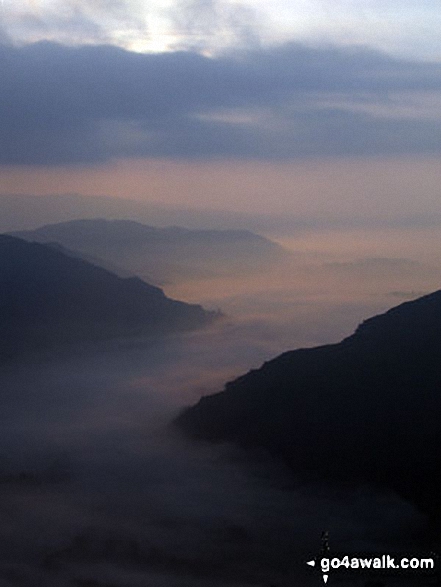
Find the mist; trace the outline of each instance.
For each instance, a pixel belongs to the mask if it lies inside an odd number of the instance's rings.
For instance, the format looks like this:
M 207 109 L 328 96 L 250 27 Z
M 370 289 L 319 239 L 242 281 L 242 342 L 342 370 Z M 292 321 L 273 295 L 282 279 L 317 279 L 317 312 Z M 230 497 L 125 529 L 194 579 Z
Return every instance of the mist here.
M 0 537 L 3 559 L 0 569 L 1 585 L 142 587 L 171 586 L 316 585 L 320 579 L 304 562 L 319 551 L 321 531 L 329 529 L 331 545 L 340 551 L 394 551 L 421 543 L 426 521 L 411 505 L 394 495 L 367 487 L 343 488 L 323 483 L 318 486 L 302 486 L 282 464 L 263 452 L 247 452 L 229 445 L 216 446 L 186 441 L 170 424 L 183 407 L 195 403 L 201 396 L 220 391 L 225 383 L 288 349 L 334 342 L 350 334 L 361 320 L 438 287 L 439 273 L 435 247 L 424 246 L 415 232 L 414 255 L 409 258 L 409 239 L 392 251 L 387 234 L 353 241 L 351 250 L 346 245 L 348 237 L 336 232 L 334 237 L 301 233 L 279 242 L 291 247 L 291 256 L 262 273 L 182 280 L 165 287 L 166 295 L 222 309 L 225 318 L 202 330 L 178 335 L 116 342 L 56 352 L 1 368 L 1 421 L 0 482 L 2 518 Z M 352 585 L 365 585 L 366 577 L 351 578 Z
M 234 353 L 219 360 L 220 343 L 233 343 L 230 328 L 222 326 L 218 332 L 172 337 L 163 341 L 140 341 L 131 348 L 113 344 L 97 353 L 79 352 L 6 369 L 2 372 L 2 449 L 0 485 L 3 520 L 0 536 L 3 559 L 0 574 L 4 585 L 267 585 L 289 585 L 298 575 L 308 577 L 302 566 L 309 553 L 316 553 L 321 530 L 332 524 L 332 536 L 342 546 L 372 547 L 399 541 L 423 527 L 423 518 L 408 505 L 392 495 L 378 495 L 364 487 L 351 494 L 337 488 L 309 490 L 297 486 L 282 464 L 272 462 L 266 454 L 248 454 L 229 446 L 194 445 L 179 437 L 169 424 L 179 408 L 202 392 L 215 391 L 227 374 L 244 367 L 233 360 Z M 207 337 L 213 333 L 218 341 L 207 350 Z M 251 348 L 247 360 L 257 360 L 259 353 Z
M 189 440 L 175 422 L 184 409 L 287 350 L 333 344 L 351 335 L 360 323 L 395 306 L 441 288 L 440 226 L 441 74 L 437 17 L 430 3 L 356 2 L 261 3 L 256 0 L 185 0 L 149 3 L 127 0 L 27 2 L 25 6 L 2 0 L 0 30 L 0 232 L 32 233 L 0 236 L 7 244 L 0 254 L 0 587 L 315 587 L 324 579 L 304 563 L 320 553 L 322 531 L 328 531 L 332 552 L 410 552 L 433 547 L 435 524 L 402 497 L 377 487 L 327 479 L 300 482 L 300 471 L 264 451 Z M 323 409 L 309 445 L 293 408 L 286 421 L 285 438 L 297 448 L 324 447 L 319 460 L 327 456 L 328 433 L 341 420 Z M 92 221 L 92 227 L 67 241 L 45 224 Z M 268 381 L 268 405 L 277 386 L 291 399 L 290 375 Z M 345 583 L 361 587 L 385 587 L 384 582 L 354 575 Z M 126 220 L 124 229 L 107 234 L 106 220 Z M 271 415 L 275 440 L 283 440 L 277 412 Z M 387 367 L 374 367 L 385 378 L 377 393 L 388 393 Z M 362 410 L 360 419 L 368 432 L 379 433 Z M 415 584 L 400 577 L 387 580 L 387 586 Z M 437 395 L 436 356 L 429 385 Z M 347 434 L 348 452 L 353 451 L 356 432 Z M 252 383 L 249 406 L 267 407 L 256 402 Z M 332 391 L 323 372 L 323 394 Z M 344 444 L 347 428 L 338 431 Z

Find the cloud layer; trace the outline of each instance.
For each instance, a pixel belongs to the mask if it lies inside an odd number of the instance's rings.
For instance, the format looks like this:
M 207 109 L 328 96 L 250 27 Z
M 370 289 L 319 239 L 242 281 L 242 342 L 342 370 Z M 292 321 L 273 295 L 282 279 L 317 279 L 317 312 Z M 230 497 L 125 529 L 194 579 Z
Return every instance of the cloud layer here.
M 400 60 L 365 48 L 310 48 L 292 43 L 272 48 L 243 51 L 210 58 L 191 51 L 140 54 L 109 46 L 70 47 L 44 42 L 19 48 L 6 45 L 0 47 L 0 115 L 3 132 L 0 141 L 0 164 L 43 164 L 94 163 L 122 157 L 163 157 L 193 159 L 224 157 L 282 160 L 301 157 L 347 155 L 381 155 L 437 153 L 441 150 L 441 118 L 433 105 L 440 99 L 441 65 Z

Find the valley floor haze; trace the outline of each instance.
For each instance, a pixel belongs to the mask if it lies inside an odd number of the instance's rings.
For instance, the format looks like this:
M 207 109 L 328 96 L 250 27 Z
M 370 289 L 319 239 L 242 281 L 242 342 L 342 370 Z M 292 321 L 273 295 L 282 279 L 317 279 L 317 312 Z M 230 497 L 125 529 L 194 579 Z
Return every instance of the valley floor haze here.
M 161 337 L 103 343 L 99 351 L 90 346 L 27 359 L 25 363 L 5 365 L 0 374 L 2 390 L 0 483 L 2 520 L 0 580 L 2 586 L 184 587 L 213 587 L 317 585 L 320 578 L 303 564 L 319 550 L 321 531 L 330 529 L 332 542 L 341 550 L 376 550 L 406 547 L 424 530 L 424 516 L 396 495 L 367 487 L 301 486 L 282 463 L 259 451 L 248 453 L 228 445 L 214 446 L 186 441 L 170 424 L 183 407 L 196 403 L 201 396 L 220 391 L 225 383 L 287 350 L 336 342 L 351 333 L 361 321 L 391 307 L 439 288 L 438 228 L 382 228 L 374 229 L 305 229 L 277 235 L 269 228 L 267 234 L 286 248 L 286 256 L 256 272 L 249 268 L 222 275 L 206 274 L 166 281 L 162 286 L 168 296 L 223 311 L 223 318 L 201 330 Z M 351 584 L 364 585 L 367 579 L 362 577 Z

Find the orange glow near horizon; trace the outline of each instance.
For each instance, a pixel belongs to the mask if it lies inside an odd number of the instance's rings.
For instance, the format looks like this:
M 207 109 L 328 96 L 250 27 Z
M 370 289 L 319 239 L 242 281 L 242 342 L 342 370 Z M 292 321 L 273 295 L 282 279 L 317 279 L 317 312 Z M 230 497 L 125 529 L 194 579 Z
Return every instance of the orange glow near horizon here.
M 71 193 L 86 195 L 103 195 L 131 199 L 180 208 L 198 208 L 257 213 L 308 215 L 315 218 L 341 218 L 364 215 L 369 218 L 384 218 L 412 214 L 426 214 L 441 213 L 441 200 L 438 195 L 441 181 L 441 167 L 436 157 L 414 158 L 407 157 L 398 159 L 329 159 L 296 161 L 279 163 L 254 161 L 215 161 L 203 162 L 156 160 L 123 160 L 97 166 L 38 167 L 27 166 L 1 167 L 0 194 L 33 194 L 37 195 Z

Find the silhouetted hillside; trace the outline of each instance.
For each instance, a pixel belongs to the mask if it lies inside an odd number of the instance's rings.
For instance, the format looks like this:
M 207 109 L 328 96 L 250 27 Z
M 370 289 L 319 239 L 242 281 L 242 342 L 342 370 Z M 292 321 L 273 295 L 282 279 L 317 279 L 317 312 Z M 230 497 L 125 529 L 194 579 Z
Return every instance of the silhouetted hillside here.
M 82 260 L 68 256 L 52 247 L 26 241 L 0 234 L 0 358 L 13 357 L 22 353 L 78 341 L 88 341 L 123 336 L 154 334 L 202 326 L 213 318 L 214 314 L 203 310 L 200 306 L 191 305 L 167 298 L 161 289 L 147 284 L 136 277 L 124 279 Z
M 81 259 L 91 264 L 105 269 L 111 273 L 123 278 L 136 277 L 136 275 L 132 272 L 124 269 L 112 263 L 91 255 L 70 249 L 56 242 L 44 242 L 43 244 L 56 250 L 70 257 Z M 26 238 L 21 240 L 27 240 Z M 27 242 L 33 242 L 32 240 Z
M 263 446 L 286 461 L 298 477 L 308 480 L 324 480 L 347 484 L 370 483 L 391 488 L 436 517 L 441 511 L 441 324 L 441 290 L 413 301 L 405 303 L 362 323 L 353 335 L 336 344 L 288 352 L 226 385 L 225 392 L 202 398 L 197 405 L 188 409 L 178 417 L 177 424 L 189 435 L 214 441 L 228 440 L 251 446 Z
M 263 237 L 244 230 L 191 230 L 179 227 L 157 228 L 129 220 L 87 219 L 47 225 L 32 231 L 13 232 L 14 236 L 37 242 L 56 242 L 72 250 L 97 257 L 140 275 L 152 277 L 156 282 L 174 279 L 224 274 L 240 271 L 253 271 L 283 258 L 287 254 L 282 247 Z

